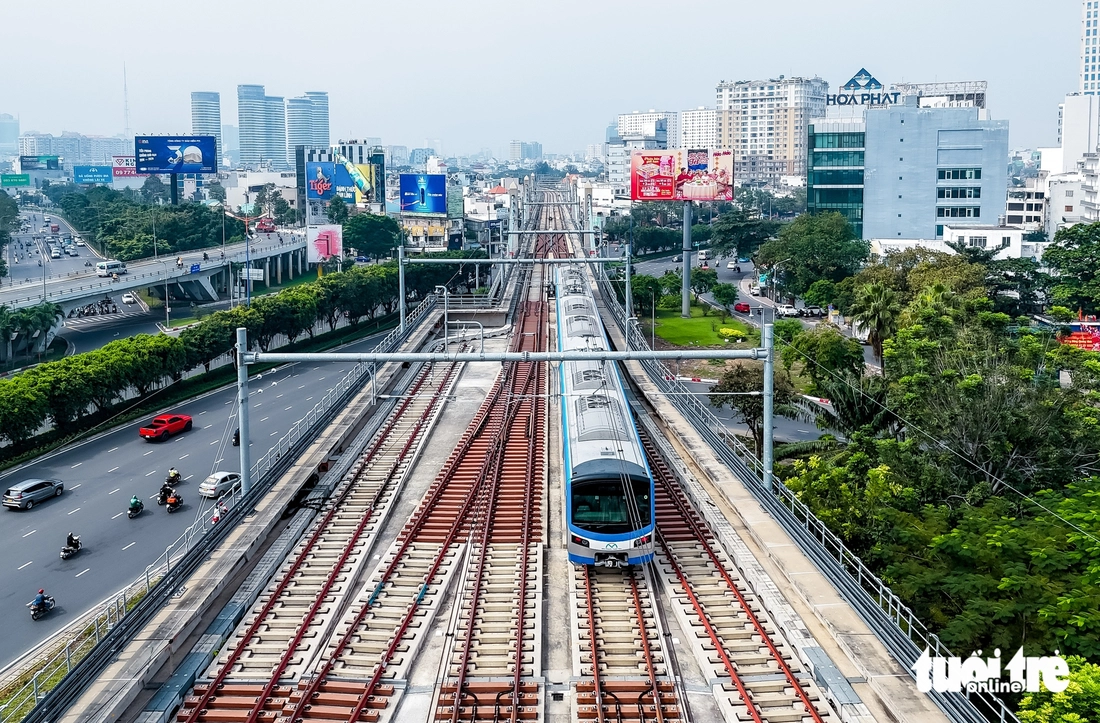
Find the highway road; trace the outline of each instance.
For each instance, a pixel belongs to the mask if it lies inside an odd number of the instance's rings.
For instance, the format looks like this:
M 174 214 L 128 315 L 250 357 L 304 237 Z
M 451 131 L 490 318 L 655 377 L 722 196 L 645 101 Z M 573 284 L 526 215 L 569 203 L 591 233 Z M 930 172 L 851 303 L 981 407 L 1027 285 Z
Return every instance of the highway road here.
M 208 514 L 210 502 L 197 495 L 198 482 L 215 470 L 239 470 L 239 450 L 229 443 L 236 424 L 235 388 L 222 390 L 172 409 L 195 417 L 194 429 L 157 445 L 138 438 L 139 421 L 70 447 L 0 476 L 0 489 L 25 478 L 58 478 L 65 482 L 65 493 L 28 511 L 0 510 L 0 617 L 6 621 L 0 656 L 1 669 L 136 578 L 204 511 Z M 287 365 L 250 382 L 252 460 L 260 458 L 348 372 L 351 365 L 331 364 L 320 366 Z M 186 502 L 180 512 L 170 515 L 152 499 L 173 464 L 186 479 L 179 489 Z M 58 608 L 43 619 L 33 623 L 25 605 L 42 586 L 57 598 Z M 67 532 L 79 534 L 85 549 L 64 562 L 58 556 Z M 132 493 L 146 499 L 146 510 L 133 521 L 124 514 Z M 347 347 L 349 351 L 370 351 L 381 337 L 375 336 Z
M 5 250 L 5 258 L 9 263 L 9 278 L 4 280 L 3 286 L 42 283 L 44 269 L 46 278 L 89 272 L 86 262 L 90 261 L 94 264 L 98 259 L 89 247 L 76 247 L 77 257 L 62 254 L 61 259 L 51 259 L 46 243 L 51 238 L 66 233 L 72 233 L 72 229 L 61 219 L 51 213 L 51 223 L 56 223 L 61 227 L 57 235 L 44 228 L 43 211 L 21 211 L 20 217 L 29 227 L 26 233 L 12 233 L 12 241 Z M 43 266 L 37 265 L 41 259 Z

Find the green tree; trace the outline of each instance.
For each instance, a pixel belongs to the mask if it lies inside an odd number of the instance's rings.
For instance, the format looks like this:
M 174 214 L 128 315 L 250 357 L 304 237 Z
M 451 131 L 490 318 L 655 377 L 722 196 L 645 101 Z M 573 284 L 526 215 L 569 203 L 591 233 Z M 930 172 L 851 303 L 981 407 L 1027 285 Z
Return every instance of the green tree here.
M 280 225 L 294 225 L 297 221 L 297 213 L 291 205 L 280 195 L 276 195 L 272 204 L 272 216 L 275 222 Z
M 328 205 L 326 214 L 331 224 L 342 224 L 347 221 L 349 214 L 346 202 L 340 196 L 335 196 Z
M 1068 688 L 1060 693 L 1053 693 L 1044 686 L 1041 691 L 1025 695 L 1020 702 L 1018 714 L 1021 723 L 1083 723 L 1100 720 L 1100 665 L 1090 663 L 1082 656 L 1068 656 L 1067 661 L 1070 671 Z
M 149 203 L 162 203 L 167 202 L 170 198 L 170 190 L 168 186 L 162 182 L 158 176 L 154 175 L 149 175 L 143 183 L 141 190 L 142 197 Z
M 741 363 L 727 369 L 720 378 L 718 384 L 711 388 L 710 404 L 720 408 L 727 405 L 740 416 L 749 429 L 755 443 L 757 457 L 761 457 L 763 449 L 763 365 L 759 363 Z M 789 407 L 796 397 L 794 389 L 788 375 L 780 368 L 773 376 L 773 401 L 774 409 L 779 410 L 784 407 Z
M 819 392 L 822 381 L 840 376 L 844 378 L 857 378 L 863 373 L 864 361 L 863 348 L 859 343 L 843 335 L 836 326 L 826 323 L 821 323 L 808 330 L 802 330 L 791 340 L 784 345 L 781 352 L 784 366 L 789 371 L 796 362 L 804 365 L 804 372 L 813 382 L 815 392 Z
M 656 302 L 661 299 L 662 293 L 660 281 L 651 275 L 643 274 L 634 274 L 631 278 L 631 289 L 633 303 L 636 309 L 640 309 L 650 317 L 655 315 Z
M 709 268 L 692 267 L 690 281 L 692 291 L 697 295 L 708 293 L 717 283 L 718 278 L 717 271 Z
M 1089 314 L 1096 314 L 1100 306 L 1100 267 L 1096 264 L 1100 256 L 1100 222 L 1089 224 L 1080 224 L 1060 229 L 1056 234 L 1054 240 L 1043 254 L 1043 262 L 1050 268 L 1052 277 L 1051 294 L 1056 302 L 1075 310 L 1080 309 Z
M 856 273 L 869 254 L 869 243 L 856 239 L 851 226 L 845 217 L 837 212 L 817 215 L 804 214 L 780 229 L 778 238 L 767 241 L 758 250 L 755 259 L 758 266 L 770 269 L 781 264 L 781 284 L 789 293 L 800 296 L 807 291 L 814 282 L 823 279 L 837 282 Z
M 731 255 L 740 258 L 749 257 L 764 243 L 774 235 L 780 224 L 771 221 L 749 216 L 745 211 L 738 208 L 720 215 L 712 224 L 712 248 L 722 255 Z
M 34 435 L 46 422 L 48 411 L 46 400 L 41 393 L 40 387 L 28 378 L 20 375 L 10 379 L 0 379 L 0 434 L 14 444 L 19 444 Z
M 356 249 L 360 255 L 368 256 L 376 259 L 390 256 L 393 251 L 403 240 L 403 232 L 396 220 L 388 216 L 362 213 L 348 219 L 344 224 L 343 236 L 346 247 Z
M 802 296 L 806 304 L 826 307 L 834 302 L 837 295 L 837 286 L 833 281 L 826 279 L 819 279 L 812 284 Z
M 739 297 L 737 285 L 730 283 L 718 283 L 713 286 L 711 292 L 716 302 L 720 304 L 725 312 L 721 318 L 724 323 L 727 314 L 732 313 L 732 307 L 738 300 Z
M 215 181 L 204 185 L 207 196 L 212 200 L 218 201 L 224 204 L 226 200 L 226 193 L 225 189 L 220 182 Z
M 854 324 L 867 330 L 869 340 L 873 348 L 875 357 L 881 364 L 883 360 L 883 342 L 897 331 L 898 323 L 901 310 L 896 293 L 891 289 L 881 284 L 873 283 L 865 286 L 860 289 L 850 312 Z

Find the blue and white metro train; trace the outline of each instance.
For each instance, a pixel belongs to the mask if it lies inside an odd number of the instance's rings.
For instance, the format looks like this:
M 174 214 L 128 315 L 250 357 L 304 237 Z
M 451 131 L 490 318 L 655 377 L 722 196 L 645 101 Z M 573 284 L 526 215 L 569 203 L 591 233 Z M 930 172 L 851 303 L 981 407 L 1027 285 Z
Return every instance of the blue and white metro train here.
M 617 567 L 647 563 L 654 556 L 654 484 L 637 431 L 632 422 L 620 376 L 614 362 L 575 361 L 561 363 L 560 373 L 567 528 L 569 561 L 578 564 Z M 609 348 L 584 266 L 561 265 L 556 272 L 557 347 L 559 351 L 605 350 Z

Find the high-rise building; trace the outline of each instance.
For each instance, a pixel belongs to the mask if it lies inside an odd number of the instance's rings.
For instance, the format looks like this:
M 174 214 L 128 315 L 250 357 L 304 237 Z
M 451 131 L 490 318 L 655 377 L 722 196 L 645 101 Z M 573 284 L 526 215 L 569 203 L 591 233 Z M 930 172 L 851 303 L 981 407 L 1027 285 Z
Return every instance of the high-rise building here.
M 404 167 L 409 165 L 409 151 L 407 146 L 393 145 L 384 147 L 386 167 L 393 168 Z
M 661 147 L 675 146 L 679 142 L 680 136 L 680 118 L 678 112 L 670 111 L 658 111 L 651 109 L 647 112 L 634 111 L 629 114 L 620 114 L 617 119 L 616 133 L 619 137 L 636 136 L 655 136 L 658 122 L 664 121 L 666 145 Z
M 112 155 L 133 155 L 134 149 L 132 138 L 98 136 L 86 136 L 78 133 L 64 132 L 60 136 L 38 133 L 30 133 L 19 136 L 16 145 L 18 155 L 51 155 L 59 157 L 63 166 L 68 169 L 75 165 L 103 165 L 112 163 Z
M 1005 212 L 1007 185 L 1008 121 L 989 120 L 986 110 L 974 107 L 921 108 L 917 96 L 910 96 L 900 105 L 866 108 L 865 119 L 815 120 L 809 126 L 808 210 L 812 213 L 836 211 L 846 216 L 862 239 L 935 239 L 944 237 L 943 228 L 997 224 Z
M 311 91 L 303 96 L 286 100 L 286 121 L 289 156 L 293 160 L 295 148 L 300 145 L 320 149 L 329 147 L 329 113 L 327 92 Z
M 19 128 L 19 120 L 11 115 L 4 113 L 0 113 L 0 158 L 10 155 L 14 155 L 18 152 Z
M 543 155 L 541 143 L 535 142 L 527 142 L 516 140 L 512 140 L 509 146 L 509 161 L 541 160 Z
M 625 194 L 629 187 L 629 173 L 632 151 L 637 150 L 664 149 L 669 147 L 667 125 L 669 121 L 667 117 L 649 119 L 639 122 L 635 119 L 642 114 L 632 114 L 625 116 L 619 116 L 619 124 L 608 128 L 607 157 L 608 180 L 614 194 Z M 630 119 L 624 122 L 623 118 Z
M 799 77 L 787 78 L 782 75 L 776 79 L 728 82 L 723 80 L 716 86 L 718 131 L 718 146 L 735 150 L 735 175 L 738 180 L 770 184 L 777 184 L 783 176 L 802 176 L 806 174 L 807 141 L 808 126 L 812 120 L 825 115 L 828 83 L 818 77 L 808 79 Z
M 267 96 L 263 85 L 238 85 L 238 120 L 240 151 L 240 166 L 255 169 L 268 166 L 275 170 L 287 170 L 289 166 L 286 126 L 286 113 L 283 97 Z
M 696 109 L 681 111 L 679 117 L 680 138 L 676 139 L 670 139 L 670 144 L 683 148 L 712 149 L 718 147 L 717 111 L 712 108 L 706 108 L 701 106 Z
M 223 156 L 224 150 L 221 129 L 220 92 L 191 92 L 191 132 L 197 134 L 215 135 L 216 139 L 216 155 L 219 165 L 223 165 Z
M 1100 0 L 1082 0 L 1081 43 L 1081 51 L 1079 91 L 1087 95 L 1097 95 L 1099 90 L 1097 79 L 1098 66 L 1097 38 L 1100 32 Z
M 415 167 L 424 167 L 428 158 L 437 154 L 433 148 L 414 148 L 409 151 L 408 158 L 408 165 Z

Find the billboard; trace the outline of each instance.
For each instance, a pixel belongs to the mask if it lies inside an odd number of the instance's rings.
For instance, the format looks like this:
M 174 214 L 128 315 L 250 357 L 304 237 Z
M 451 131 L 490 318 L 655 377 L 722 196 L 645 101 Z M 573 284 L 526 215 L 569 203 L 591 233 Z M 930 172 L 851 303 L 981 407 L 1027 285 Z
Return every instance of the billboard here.
M 79 184 L 108 184 L 112 183 L 113 179 L 112 167 L 104 166 L 74 166 L 74 183 Z
M 436 214 L 447 215 L 446 194 L 446 174 L 401 174 L 399 187 L 400 209 L 402 213 Z
M 732 150 L 680 149 L 634 150 L 631 159 L 631 199 L 637 201 L 661 201 L 682 200 L 705 201 L 732 201 L 734 196 L 734 158 Z
M 335 164 L 331 162 L 307 162 L 306 167 L 306 194 L 308 200 L 317 201 L 328 201 L 335 197 Z
M 20 171 L 24 172 L 34 170 L 59 170 L 59 156 L 53 155 L 48 156 L 19 156 Z
M 217 172 L 216 139 L 215 135 L 191 135 L 187 136 L 135 136 L 135 158 L 136 173 L 143 174 L 170 173 L 190 173 L 211 174 Z
M 307 263 L 321 263 L 342 254 L 342 226 L 329 224 L 327 225 L 309 226 L 307 230 Z
M 113 177 L 137 177 L 135 160 L 135 156 L 112 156 L 112 173 Z
M 6 188 L 17 187 L 30 187 L 30 175 L 26 173 L 17 174 L 11 173 L 0 174 L 0 187 Z
M 365 195 L 355 186 L 355 203 L 376 203 L 378 198 L 376 183 L 375 166 L 371 164 L 356 164 L 356 168 L 366 181 L 370 191 Z

